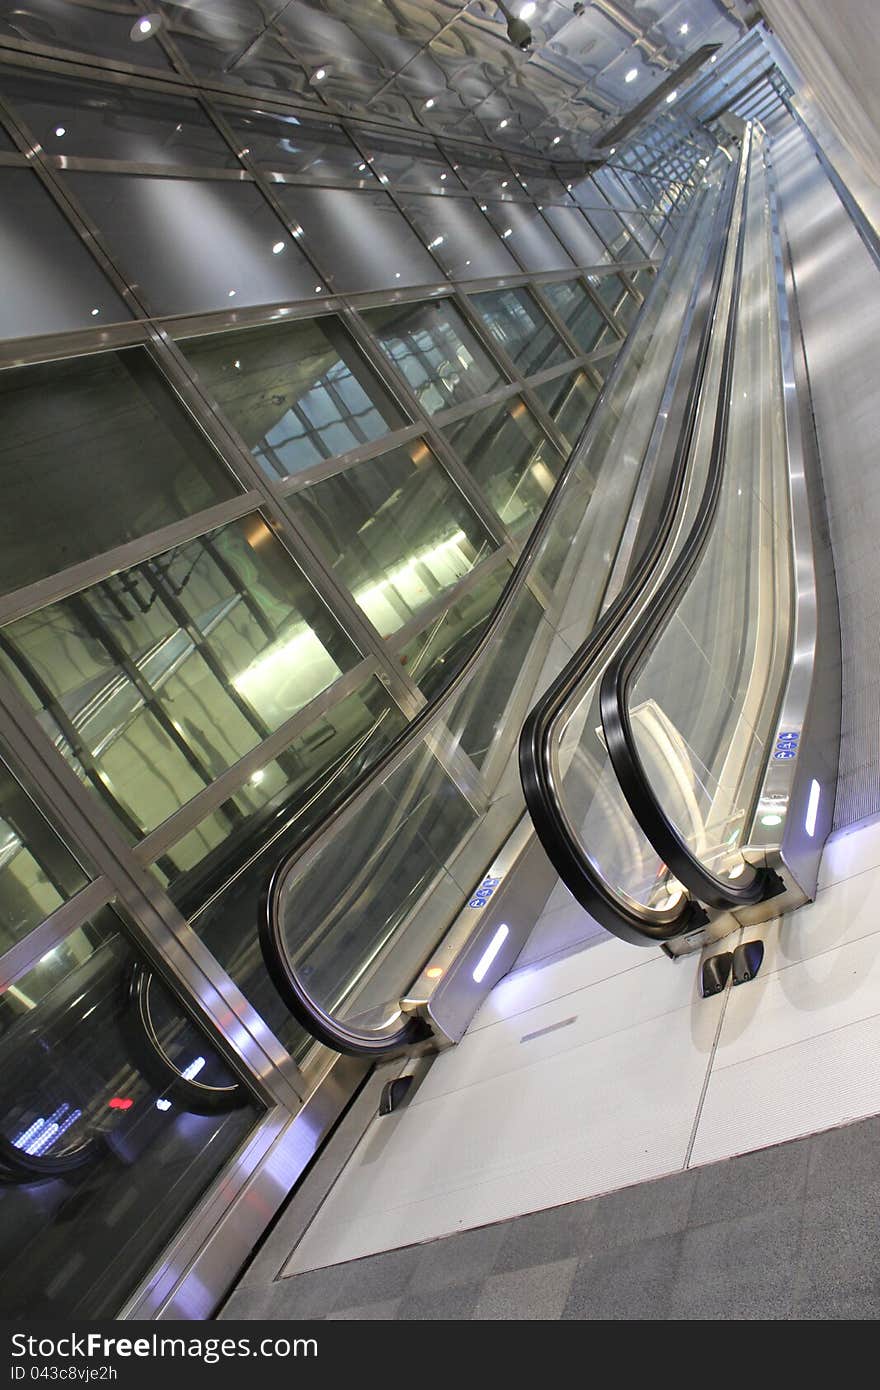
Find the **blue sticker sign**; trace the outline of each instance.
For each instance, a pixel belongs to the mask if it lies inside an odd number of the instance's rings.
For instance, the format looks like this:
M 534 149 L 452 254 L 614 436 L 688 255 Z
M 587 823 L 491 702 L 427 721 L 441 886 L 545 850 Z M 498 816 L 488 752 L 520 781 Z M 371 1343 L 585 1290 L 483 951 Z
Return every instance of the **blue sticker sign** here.
M 778 734 L 773 754 L 774 760 L 782 760 L 794 758 L 797 752 L 800 734 L 798 731 L 783 731 Z
M 487 875 L 481 883 L 468 903 L 469 908 L 478 909 L 484 908 L 501 882 L 501 878 Z

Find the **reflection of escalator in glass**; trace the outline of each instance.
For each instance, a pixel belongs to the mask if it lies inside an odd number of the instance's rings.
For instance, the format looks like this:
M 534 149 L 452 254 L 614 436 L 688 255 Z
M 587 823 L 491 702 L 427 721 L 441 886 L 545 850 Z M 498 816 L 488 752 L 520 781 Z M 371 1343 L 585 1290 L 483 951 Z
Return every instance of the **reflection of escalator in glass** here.
M 175 1107 L 199 1115 L 219 1113 L 247 1103 L 249 1095 L 217 1055 L 200 1041 L 191 1023 L 152 971 L 138 961 L 121 965 L 115 943 L 101 940 L 101 928 L 87 925 L 80 948 L 92 947 L 86 963 L 52 984 L 52 963 L 48 958 L 0 996 L 0 1044 L 4 1056 L 0 1129 L 0 1180 L 24 1184 L 64 1177 L 110 1154 L 130 1162 L 133 1136 L 125 1116 L 154 1089 L 156 1110 L 163 1113 Z M 110 1031 L 124 1045 L 124 1053 L 106 1045 Z M 49 992 L 39 993 L 43 976 Z

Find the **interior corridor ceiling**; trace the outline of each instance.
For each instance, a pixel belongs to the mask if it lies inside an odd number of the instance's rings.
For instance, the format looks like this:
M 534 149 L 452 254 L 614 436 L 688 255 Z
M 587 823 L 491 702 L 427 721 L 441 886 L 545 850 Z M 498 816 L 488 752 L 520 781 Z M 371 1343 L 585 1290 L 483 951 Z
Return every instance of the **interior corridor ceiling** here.
M 0 0 L 0 46 L 97 58 L 103 66 L 134 65 L 158 75 L 190 71 L 199 81 L 283 95 L 336 114 L 368 115 L 387 122 L 560 159 L 587 158 L 609 129 L 703 44 L 729 45 L 742 36 L 754 14 L 748 0 L 561 0 L 507 0 L 505 7 L 514 18 L 523 15 L 533 34 L 532 47 L 522 52 L 507 37 L 507 16 L 495 0 L 176 0 L 122 3 L 118 0 Z

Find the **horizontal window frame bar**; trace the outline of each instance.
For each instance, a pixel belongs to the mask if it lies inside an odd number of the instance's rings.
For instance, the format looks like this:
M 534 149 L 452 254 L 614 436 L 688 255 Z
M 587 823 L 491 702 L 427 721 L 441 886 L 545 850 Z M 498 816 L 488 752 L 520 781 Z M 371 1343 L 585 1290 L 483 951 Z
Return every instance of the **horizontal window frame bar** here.
M 286 721 L 266 739 L 245 754 L 158 826 L 131 848 L 136 863 L 147 868 L 174 846 L 236 791 L 240 789 L 253 773 L 278 757 L 299 734 L 374 677 L 381 681 L 381 669 L 375 656 L 367 656 L 345 672 Z
M 76 930 L 83 925 L 102 907 L 113 901 L 116 896 L 116 890 L 108 878 L 102 875 L 89 883 L 51 913 L 37 926 L 0 956 L 0 994 L 7 989 L 37 964 L 50 951 L 59 945 Z

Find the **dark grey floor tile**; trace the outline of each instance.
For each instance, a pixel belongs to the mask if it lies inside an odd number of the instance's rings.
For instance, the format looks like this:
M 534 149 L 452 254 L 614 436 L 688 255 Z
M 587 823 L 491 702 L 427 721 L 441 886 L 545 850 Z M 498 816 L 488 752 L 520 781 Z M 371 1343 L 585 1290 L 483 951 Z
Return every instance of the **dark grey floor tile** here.
M 729 1220 L 802 1199 L 805 1191 L 811 1140 L 804 1139 L 743 1155 L 695 1170 L 696 1185 L 688 1222 L 692 1226 Z
M 561 1318 L 579 1261 L 576 1255 L 566 1259 L 540 1265 L 491 1275 L 485 1282 L 473 1315 L 474 1320 L 557 1320 Z
M 397 1298 L 385 1301 L 369 1303 L 361 1306 L 339 1309 L 329 1314 L 327 1320 L 395 1320 L 401 1299 Z
M 307 1272 L 257 1287 L 243 1288 L 235 1291 L 228 1300 L 219 1316 L 223 1319 L 280 1319 L 323 1318 L 346 1297 L 348 1265 L 344 1264 Z
M 794 1284 L 800 1245 L 802 1203 L 798 1201 L 733 1220 L 692 1228 L 684 1235 L 678 1276 L 670 1298 L 668 1317 L 684 1319 L 777 1319 L 789 1316 L 794 1300 Z
M 862 1188 L 842 1189 L 833 1194 L 806 1200 L 803 1209 L 803 1229 L 795 1292 L 795 1307 L 798 1317 L 809 1318 L 880 1317 L 880 1242 L 877 1237 L 880 1220 L 880 1182 Z
M 411 1286 L 412 1292 L 425 1292 L 450 1285 L 481 1281 L 492 1268 L 506 1232 L 506 1222 L 465 1231 L 420 1246 Z
M 631 1245 L 682 1230 L 687 1224 L 696 1182 L 696 1175 L 688 1170 L 659 1180 L 632 1186 L 596 1199 L 590 1204 L 594 1207 L 585 1254 L 598 1255 L 620 1246 Z
M 833 1193 L 842 1187 L 880 1182 L 880 1116 L 872 1118 L 813 1136 L 810 1141 L 810 1153 L 806 1195 L 810 1198 Z
M 348 1303 L 360 1305 L 390 1299 L 402 1295 L 409 1289 L 414 1272 L 418 1265 L 423 1247 L 414 1245 L 380 1253 L 350 1262 L 345 1267 L 347 1273 L 345 1289 Z M 333 1308 L 344 1306 L 338 1299 Z
M 581 1261 L 575 1273 L 563 1316 L 567 1320 L 658 1320 L 666 1318 L 670 1294 L 676 1278 L 684 1236 L 680 1232 L 631 1245 L 625 1245 Z
M 475 1282 L 443 1287 L 427 1292 L 412 1293 L 400 1301 L 396 1315 L 399 1320 L 470 1320 L 481 1291 L 481 1282 Z
M 494 1272 L 514 1270 L 575 1256 L 582 1257 L 587 1253 L 590 1228 L 596 1203 L 592 1201 L 580 1201 L 539 1211 L 504 1223 L 504 1237 L 495 1259 Z

